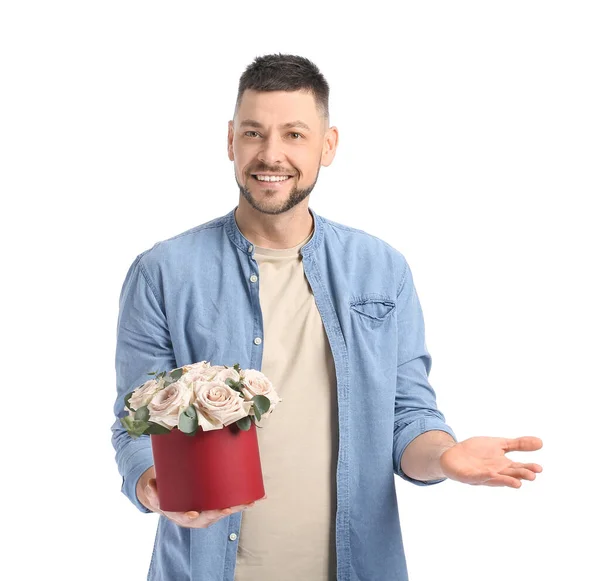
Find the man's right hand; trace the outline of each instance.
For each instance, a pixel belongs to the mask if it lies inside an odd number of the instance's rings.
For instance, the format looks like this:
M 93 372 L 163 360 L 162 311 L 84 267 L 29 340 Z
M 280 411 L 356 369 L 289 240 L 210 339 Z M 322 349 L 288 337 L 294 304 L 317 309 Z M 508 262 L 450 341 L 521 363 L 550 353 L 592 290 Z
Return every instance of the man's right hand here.
M 136 493 L 139 501 L 151 511 L 156 512 L 165 516 L 181 527 L 190 528 L 206 528 L 221 519 L 235 512 L 238 512 L 254 506 L 255 502 L 224 509 L 200 511 L 174 512 L 160 510 L 159 505 L 154 465 L 143 473 L 138 480 L 136 487 Z M 265 495 L 262 500 L 267 498 L 266 493 Z

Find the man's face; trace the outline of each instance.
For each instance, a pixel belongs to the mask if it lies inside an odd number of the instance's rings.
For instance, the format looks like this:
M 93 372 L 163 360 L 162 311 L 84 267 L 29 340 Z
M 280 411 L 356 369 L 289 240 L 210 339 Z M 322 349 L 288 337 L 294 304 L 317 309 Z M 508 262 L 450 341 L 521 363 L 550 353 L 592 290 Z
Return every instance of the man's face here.
M 267 214 L 278 214 L 288 211 L 307 197 L 315 186 L 321 165 L 329 165 L 333 159 L 337 142 L 337 128 L 325 128 L 325 122 L 319 114 L 312 94 L 304 91 L 275 91 L 263 92 L 245 90 L 236 117 L 229 122 L 228 141 L 228 156 L 234 163 L 235 178 L 241 193 L 253 208 Z M 277 179 L 288 176 L 284 181 L 261 181 L 257 176 L 277 174 Z

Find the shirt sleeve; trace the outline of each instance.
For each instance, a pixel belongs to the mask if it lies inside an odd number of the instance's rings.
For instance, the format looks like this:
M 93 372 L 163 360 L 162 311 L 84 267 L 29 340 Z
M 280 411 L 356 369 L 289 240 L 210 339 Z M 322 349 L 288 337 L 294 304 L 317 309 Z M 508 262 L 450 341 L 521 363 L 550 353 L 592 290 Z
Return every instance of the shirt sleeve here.
M 130 436 L 120 422 L 120 419 L 129 413 L 125 409 L 124 397 L 130 392 L 150 379 L 149 372 L 176 369 L 174 355 L 163 304 L 155 287 L 150 280 L 142 262 L 143 252 L 136 259 L 128 270 L 120 295 L 117 328 L 116 355 L 116 379 L 117 395 L 114 407 L 115 421 L 111 427 L 112 435 L 111 441 L 116 453 L 115 457 L 119 472 L 123 478 L 121 490 L 134 505 L 142 512 L 151 512 L 138 499 L 136 493 L 136 485 L 139 478 L 153 463 L 150 436 L 143 435 L 136 439 Z
M 423 433 L 433 430 L 444 431 L 457 440 L 453 430 L 446 424 L 444 415 L 437 409 L 435 392 L 429 382 L 428 378 L 432 362 L 431 356 L 426 347 L 423 313 L 414 284 L 411 270 L 406 260 L 404 274 L 397 297 L 398 343 L 398 355 L 393 444 L 393 459 L 394 473 L 411 483 L 422 486 L 443 482 L 446 478 L 424 481 L 414 479 L 406 475 L 401 468 L 401 459 L 404 451 L 411 441 Z

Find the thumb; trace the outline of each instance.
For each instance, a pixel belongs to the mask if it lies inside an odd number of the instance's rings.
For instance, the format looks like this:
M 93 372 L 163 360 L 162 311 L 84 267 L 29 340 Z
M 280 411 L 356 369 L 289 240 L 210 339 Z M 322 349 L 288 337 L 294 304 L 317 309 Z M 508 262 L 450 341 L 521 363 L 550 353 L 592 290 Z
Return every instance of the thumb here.
M 154 507 L 158 508 L 158 497 L 157 493 L 156 480 L 153 478 L 148 480 L 148 482 L 145 488 L 145 493 L 148 500 Z

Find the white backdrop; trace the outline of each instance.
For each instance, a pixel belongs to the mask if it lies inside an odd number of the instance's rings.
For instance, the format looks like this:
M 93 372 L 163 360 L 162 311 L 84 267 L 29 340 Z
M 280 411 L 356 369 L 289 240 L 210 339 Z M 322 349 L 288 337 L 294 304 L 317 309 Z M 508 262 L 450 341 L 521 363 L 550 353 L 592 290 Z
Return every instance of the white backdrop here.
M 396 479 L 403 535 L 411 581 L 448 578 L 471 581 L 596 578 L 598 371 L 598 199 L 600 147 L 599 12 L 595 1 L 471 1 L 367 4 L 258 2 L 207 7 L 197 2 L 68 1 L 34 2 L 6 1 L 0 7 L 0 188 L 2 195 L 4 410 L 3 527 L 9 538 L 1 565 L 14 579 L 146 579 L 158 516 L 140 513 L 123 495 L 109 435 L 115 391 L 114 355 L 118 298 L 127 269 L 137 254 L 159 241 L 230 211 L 237 203 L 239 194 L 226 152 L 227 122 L 232 117 L 239 76 L 256 56 L 274 52 L 299 54 L 316 62 L 331 86 L 331 123 L 339 128 L 340 144 L 333 165 L 322 170 L 309 204 L 322 216 L 373 233 L 401 251 L 411 266 L 424 313 L 438 405 L 459 437 L 538 435 L 545 443 L 541 451 L 511 457 L 541 463 L 545 471 L 520 489 L 473 487 L 450 481 L 424 489 Z

